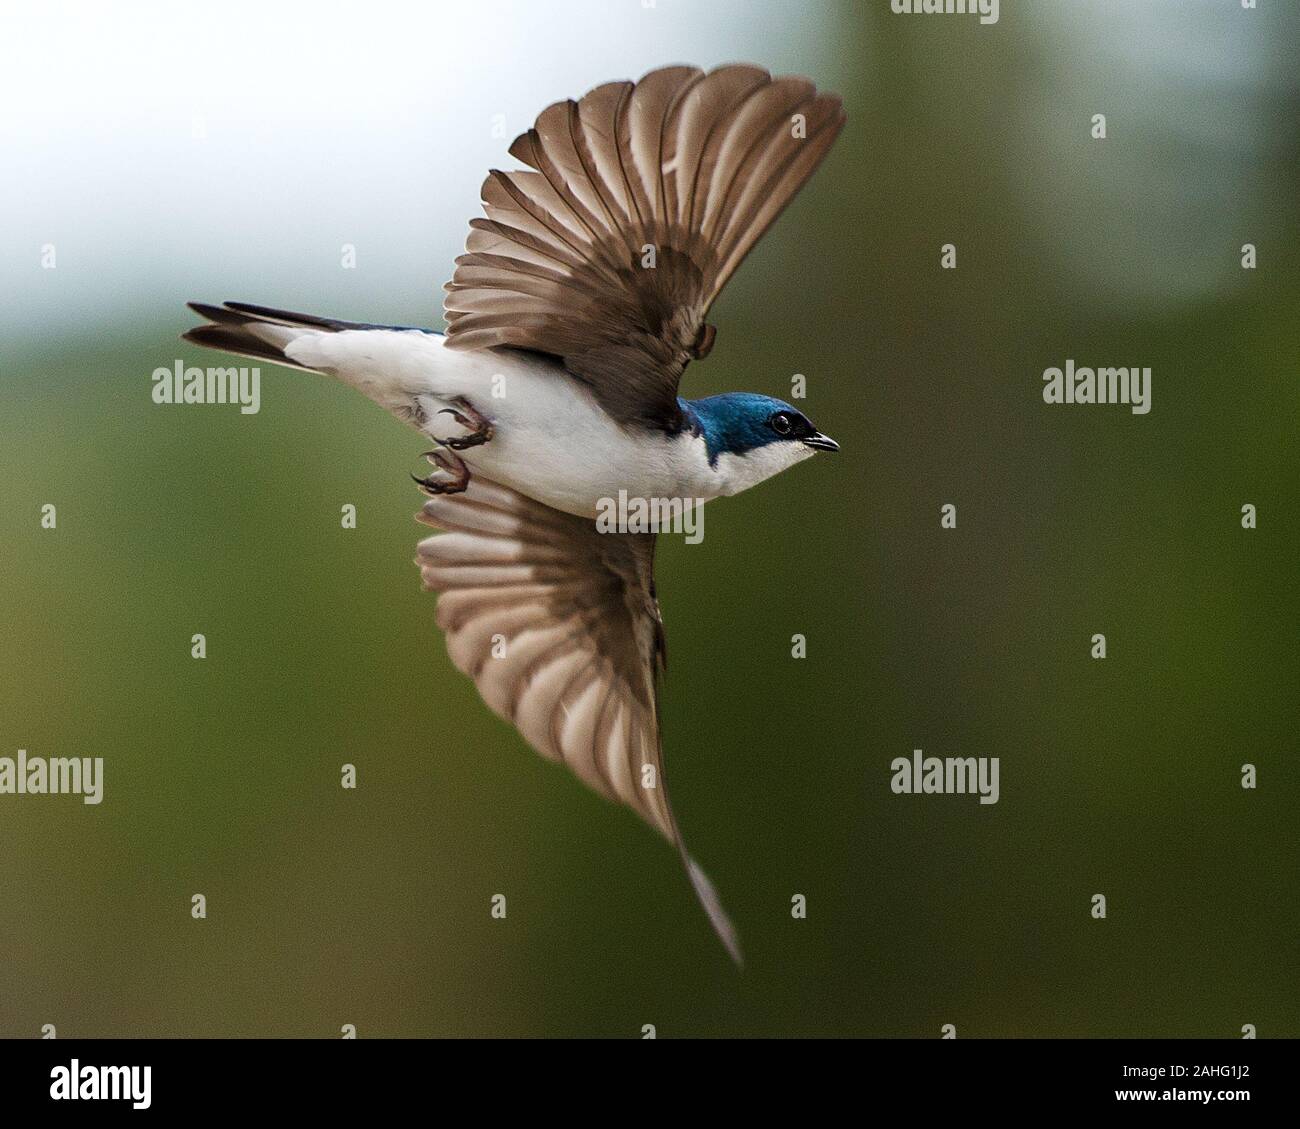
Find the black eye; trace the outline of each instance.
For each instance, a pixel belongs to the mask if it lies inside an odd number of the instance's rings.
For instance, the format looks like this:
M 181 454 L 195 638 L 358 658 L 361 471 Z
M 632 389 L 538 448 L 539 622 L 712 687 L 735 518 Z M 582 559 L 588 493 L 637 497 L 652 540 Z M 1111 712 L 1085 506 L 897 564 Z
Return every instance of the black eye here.
M 793 429 L 793 423 L 790 416 L 786 413 L 782 412 L 777 412 L 769 419 L 769 424 L 773 431 L 780 436 L 786 436 L 790 434 Z

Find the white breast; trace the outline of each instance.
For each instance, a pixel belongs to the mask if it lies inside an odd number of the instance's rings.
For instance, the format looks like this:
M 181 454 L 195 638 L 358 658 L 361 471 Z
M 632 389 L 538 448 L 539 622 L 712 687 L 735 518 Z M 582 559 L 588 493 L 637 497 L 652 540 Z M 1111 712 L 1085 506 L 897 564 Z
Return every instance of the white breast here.
M 710 470 L 703 441 L 687 434 L 673 438 L 625 429 L 604 412 L 585 389 L 555 369 L 521 369 L 507 374 L 507 392 L 503 397 L 491 399 L 481 409 L 494 420 L 495 436 L 491 442 L 462 453 L 469 466 L 556 509 L 594 518 L 605 499 L 617 498 L 620 490 L 635 498 L 714 497 L 721 493 L 719 473 Z

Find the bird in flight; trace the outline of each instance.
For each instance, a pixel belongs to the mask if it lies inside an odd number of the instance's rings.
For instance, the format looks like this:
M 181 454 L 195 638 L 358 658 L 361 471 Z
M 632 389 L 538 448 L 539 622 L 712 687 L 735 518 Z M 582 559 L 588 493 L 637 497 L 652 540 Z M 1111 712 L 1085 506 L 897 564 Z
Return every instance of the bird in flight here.
M 415 480 L 429 497 L 417 519 L 444 532 L 420 542 L 417 561 L 426 588 L 438 593 L 436 615 L 454 664 L 473 679 L 484 701 L 545 757 L 564 764 L 592 789 L 633 809 L 676 846 L 713 928 L 739 965 L 739 940 L 709 880 L 686 851 L 666 790 L 657 697 L 667 653 L 653 575 L 656 531 L 602 531 L 595 516 L 610 498 L 703 500 L 733 495 L 835 444 L 789 403 L 756 393 L 728 393 L 690 401 L 677 395 L 683 370 L 710 351 L 716 334 L 705 315 L 734 270 L 824 158 L 845 121 L 842 102 L 799 76 L 774 77 L 759 67 L 729 64 L 709 72 L 681 65 L 654 70 L 636 82 L 612 82 L 547 108 L 508 150 L 526 169 L 490 172 L 481 190 L 485 216 L 475 219 L 444 299 L 447 332 L 341 321 L 236 302 L 189 305 L 208 322 L 183 335 L 195 344 L 337 377 L 432 439 L 431 474 Z

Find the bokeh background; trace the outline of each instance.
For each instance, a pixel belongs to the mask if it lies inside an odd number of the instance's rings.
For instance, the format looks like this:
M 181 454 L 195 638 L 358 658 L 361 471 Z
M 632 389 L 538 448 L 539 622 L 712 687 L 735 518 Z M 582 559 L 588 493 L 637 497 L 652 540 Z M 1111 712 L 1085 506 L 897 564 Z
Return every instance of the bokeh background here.
M 0 36 L 0 755 L 104 757 L 105 800 L 0 796 L 0 1035 L 211 1036 L 472 1035 L 753 1035 L 1000 1036 L 1300 1035 L 1297 653 L 1297 204 L 1300 9 L 1277 0 L 1244 11 L 1237 0 L 1003 0 L 999 21 L 894 15 L 880 2 L 478 0 L 475 4 L 10 6 Z M 151 403 L 153 368 L 216 360 L 177 341 L 192 321 L 182 300 L 247 300 L 360 320 L 440 325 L 440 296 L 487 170 L 548 102 L 667 63 L 740 61 L 806 74 L 845 97 L 849 122 L 833 153 L 714 307 L 718 347 L 687 373 L 687 396 L 738 388 L 788 396 L 793 373 L 808 377 L 807 413 L 844 448 L 708 511 L 702 545 L 664 544 L 658 573 L 673 658 L 664 696 L 669 779 L 682 826 L 740 928 L 749 965 L 738 975 L 710 932 L 671 850 L 645 827 L 531 754 L 448 663 L 413 562 L 420 437 L 341 385 L 264 366 L 261 413 Z M 1153 368 L 1153 411 L 1043 405 L 1041 371 L 1065 361 Z M 891 794 L 889 762 L 911 752 L 1001 758 L 1001 802 Z M 358 765 L 359 790 L 340 789 L 342 763 Z M 488 917 L 491 894 L 508 895 L 507 921 Z M 1109 658 L 1089 658 L 1092 633 L 1107 634 Z M 192 893 L 207 895 L 208 920 L 190 919 Z M 946 242 L 958 246 L 958 270 L 938 269 Z M 1092 894 L 1107 894 L 1108 920 L 1090 918 Z M 1242 504 L 1258 506 L 1259 529 L 1240 528 Z M 1245 242 L 1258 245 L 1259 269 L 1240 269 Z M 207 660 L 190 659 L 192 633 L 208 637 Z M 358 529 L 340 528 L 342 504 L 358 506 Z M 958 505 L 958 529 L 939 529 L 946 502 Z M 1258 790 L 1240 788 L 1245 762 L 1258 766 Z M 44 503 L 57 505 L 57 530 L 39 528 Z

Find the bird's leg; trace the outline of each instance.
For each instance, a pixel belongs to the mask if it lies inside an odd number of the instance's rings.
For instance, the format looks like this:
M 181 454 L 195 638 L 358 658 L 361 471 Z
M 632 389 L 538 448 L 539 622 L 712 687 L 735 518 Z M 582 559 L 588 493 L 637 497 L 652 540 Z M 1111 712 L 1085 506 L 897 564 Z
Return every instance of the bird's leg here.
M 439 478 L 432 475 L 422 478 L 412 474 L 412 478 L 425 493 L 432 496 L 465 492 L 471 477 L 466 463 L 452 452 L 436 449 L 425 453 L 425 456 L 437 469 L 450 477 L 446 478 Z
M 441 409 L 437 414 L 449 414 L 461 426 L 469 430 L 470 434 L 464 436 L 444 438 L 435 437 L 439 443 L 455 451 L 464 450 L 484 444 L 493 438 L 494 430 L 490 421 L 475 409 L 471 403 L 463 397 L 457 397 L 449 401 L 454 406 Z
M 424 491 L 432 496 L 465 492 L 470 479 L 470 472 L 466 463 L 455 452 L 479 446 L 492 439 L 494 432 L 491 422 L 474 408 L 465 397 L 456 397 L 448 402 L 454 406 L 442 409 L 437 414 L 449 414 L 462 427 L 469 431 L 468 435 L 446 438 L 432 436 L 441 446 L 425 455 L 445 477 L 429 476 L 425 478 L 412 475 L 413 479 Z

